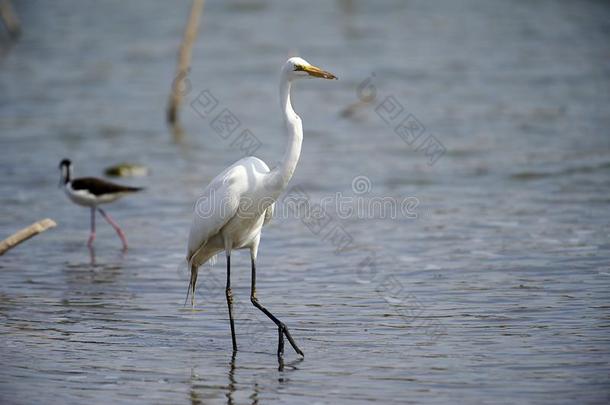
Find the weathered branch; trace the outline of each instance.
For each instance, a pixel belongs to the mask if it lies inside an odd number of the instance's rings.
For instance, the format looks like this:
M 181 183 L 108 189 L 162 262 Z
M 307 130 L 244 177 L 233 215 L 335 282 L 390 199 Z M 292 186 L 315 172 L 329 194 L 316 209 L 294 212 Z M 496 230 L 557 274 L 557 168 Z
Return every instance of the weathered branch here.
M 21 243 L 36 235 L 56 226 L 56 222 L 51 219 L 47 218 L 39 221 L 23 229 L 12 235 L 0 242 L 0 256 L 9 250 Z
M 178 56 L 178 65 L 176 74 L 173 83 L 169 103 L 167 110 L 167 119 L 168 123 L 174 126 L 178 123 L 178 110 L 182 101 L 183 93 L 180 88 L 180 82 L 185 79 L 188 74 L 192 53 L 192 48 L 196 38 L 198 30 L 200 17 L 204 6 L 204 0 L 193 0 L 191 9 Z
M 11 4 L 10 0 L 0 0 L 0 20 L 2 20 L 7 30 L 12 37 L 15 38 L 19 35 L 21 30 L 20 26 L 20 22 Z

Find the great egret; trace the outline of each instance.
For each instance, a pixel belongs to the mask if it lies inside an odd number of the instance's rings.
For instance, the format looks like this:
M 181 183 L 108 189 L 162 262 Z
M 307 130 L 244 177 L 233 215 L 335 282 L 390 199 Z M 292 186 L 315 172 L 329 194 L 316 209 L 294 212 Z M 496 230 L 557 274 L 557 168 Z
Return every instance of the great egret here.
M 226 296 L 228 307 L 233 349 L 237 351 L 232 305 L 233 301 L 230 280 L 230 263 L 231 251 L 235 249 L 249 249 L 251 258 L 251 302 L 277 325 L 279 338 L 278 345 L 278 357 L 282 358 L 284 346 L 284 334 L 298 355 L 304 356 L 292 338 L 286 325 L 260 304 L 256 296 L 256 261 L 262 227 L 271 220 L 275 201 L 285 189 L 294 172 L 300 155 L 303 133 L 301 120 L 292 107 L 290 99 L 291 86 L 296 79 L 307 78 L 337 79 L 334 75 L 317 67 L 298 57 L 292 57 L 283 65 L 280 77 L 280 105 L 288 138 L 288 144 L 282 160 L 272 171 L 264 161 L 252 156 L 241 159 L 216 176 L 204 190 L 197 202 L 190 230 L 187 255 L 187 261 L 191 271 L 190 283 L 187 292 L 187 300 L 190 291 L 193 307 L 198 271 L 199 267 L 220 252 L 225 251 L 227 265 Z
M 122 242 L 124 250 L 128 248 L 127 241 L 123 232 L 119 226 L 99 205 L 112 202 L 127 194 L 133 193 L 141 190 L 141 188 L 125 186 L 109 182 L 102 179 L 90 177 L 78 178 L 72 179 L 72 165 L 71 161 L 67 159 L 63 159 L 60 163 L 59 167 L 61 171 L 60 187 L 63 186 L 65 192 L 72 202 L 82 206 L 90 207 L 91 211 L 91 233 L 87 245 L 91 247 L 95 239 L 95 213 L 97 209 L 100 213 L 115 230 Z

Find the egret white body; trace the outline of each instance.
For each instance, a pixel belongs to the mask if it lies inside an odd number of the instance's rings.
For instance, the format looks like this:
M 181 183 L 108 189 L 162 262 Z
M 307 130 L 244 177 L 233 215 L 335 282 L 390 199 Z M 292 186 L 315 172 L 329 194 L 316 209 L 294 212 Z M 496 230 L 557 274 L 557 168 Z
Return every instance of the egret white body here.
M 257 250 L 262 226 L 270 220 L 273 212 L 274 200 L 264 193 L 270 169 L 263 161 L 255 157 L 246 157 L 233 164 L 214 179 L 206 188 L 196 203 L 194 215 L 189 237 L 187 259 L 191 267 L 197 268 L 219 253 L 225 251 L 227 245 L 232 249 L 242 249 L 247 248 Z
M 278 353 L 280 359 L 283 354 L 283 336 L 285 335 L 297 353 L 303 355 L 302 351 L 297 347 L 286 326 L 258 302 L 255 289 L 256 271 L 256 260 L 262 227 L 271 220 L 275 201 L 285 189 L 293 174 L 299 159 L 303 135 L 302 121 L 292 108 L 290 97 L 291 85 L 295 79 L 316 77 L 336 80 L 335 76 L 310 64 L 302 58 L 293 57 L 286 62 L 281 72 L 280 81 L 280 105 L 288 138 L 288 144 L 284 156 L 279 165 L 271 170 L 266 163 L 255 157 L 246 157 L 236 162 L 214 178 L 204 190 L 196 203 L 188 241 L 187 261 L 191 270 L 189 289 L 193 306 L 198 272 L 198 268 L 218 253 L 224 251 L 227 258 L 227 276 L 226 295 L 228 304 L 233 346 L 233 350 L 237 350 L 232 311 L 232 294 L 230 284 L 230 254 L 233 249 L 250 249 L 252 272 L 251 302 L 277 324 L 279 336 Z

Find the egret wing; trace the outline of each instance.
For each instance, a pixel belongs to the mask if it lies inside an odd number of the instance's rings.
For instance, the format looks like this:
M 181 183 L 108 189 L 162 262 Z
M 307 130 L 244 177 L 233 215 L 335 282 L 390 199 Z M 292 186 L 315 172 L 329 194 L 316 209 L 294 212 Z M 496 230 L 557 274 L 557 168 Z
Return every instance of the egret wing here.
M 190 261 L 199 248 L 205 245 L 209 239 L 218 233 L 235 215 L 238 209 L 245 182 L 244 181 L 245 171 L 240 166 L 233 167 L 217 176 L 204 190 L 195 203 L 193 217 L 189 237 L 187 258 Z

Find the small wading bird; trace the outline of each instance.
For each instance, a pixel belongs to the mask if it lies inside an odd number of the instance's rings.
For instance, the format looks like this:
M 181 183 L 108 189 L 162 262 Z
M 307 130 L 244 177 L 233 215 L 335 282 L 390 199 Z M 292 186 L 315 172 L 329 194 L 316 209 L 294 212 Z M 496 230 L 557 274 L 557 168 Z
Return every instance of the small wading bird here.
M 293 174 L 300 156 L 303 133 L 301 120 L 292 107 L 290 99 L 291 85 L 297 79 L 310 78 L 337 79 L 334 75 L 310 64 L 302 58 L 294 57 L 288 60 L 283 67 L 280 78 L 280 106 L 288 138 L 288 144 L 282 161 L 272 170 L 261 160 L 255 157 L 243 158 L 227 168 L 210 182 L 197 201 L 190 230 L 187 255 L 187 262 L 191 271 L 190 282 L 186 299 L 191 293 L 191 303 L 194 307 L 194 298 L 199 267 L 219 253 L 224 251 L 226 255 L 227 270 L 226 291 L 233 350 L 237 350 L 232 304 L 233 300 L 230 281 L 230 263 L 231 251 L 235 249 L 249 249 L 251 260 L 251 302 L 277 325 L 279 338 L 278 345 L 278 358 L 282 359 L 284 347 L 284 334 L 297 354 L 304 356 L 294 341 L 286 325 L 260 304 L 256 296 L 256 261 L 262 227 L 271 220 L 275 201 L 285 189 Z
M 78 178 L 72 179 L 72 164 L 70 160 L 65 159 L 60 162 L 59 167 L 61 171 L 60 187 L 63 187 L 66 194 L 73 202 L 81 206 L 90 207 L 91 211 L 91 233 L 87 245 L 92 248 L 95 237 L 95 214 L 97 209 L 100 213 L 115 230 L 122 242 L 124 250 L 128 248 L 126 237 L 119 226 L 99 205 L 112 202 L 127 194 L 133 193 L 142 190 L 141 188 L 125 186 L 109 182 L 98 178 L 88 177 Z

